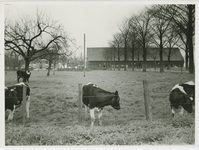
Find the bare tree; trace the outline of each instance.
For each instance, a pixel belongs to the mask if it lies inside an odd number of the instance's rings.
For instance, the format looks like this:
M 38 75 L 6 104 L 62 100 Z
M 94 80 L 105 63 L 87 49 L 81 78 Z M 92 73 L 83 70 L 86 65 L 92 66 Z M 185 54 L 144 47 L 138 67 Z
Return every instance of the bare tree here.
M 44 52 L 45 54 L 43 58 L 47 60 L 48 62 L 48 67 L 47 76 L 51 75 L 50 74 L 50 71 L 52 66 L 53 63 L 55 68 L 55 63 L 59 56 L 60 55 L 64 55 L 64 52 L 63 54 L 58 51 L 62 48 L 58 45 L 55 44 L 50 47 L 45 51 Z
M 184 37 L 182 36 L 181 38 L 186 38 L 184 43 L 186 44 L 188 50 L 184 51 L 188 54 L 185 55 L 189 57 L 189 73 L 194 73 L 194 51 L 193 53 L 194 48 L 194 44 L 193 40 L 195 33 L 195 5 L 193 4 L 189 4 L 183 5 L 185 4 L 180 4 L 178 5 L 167 5 L 166 7 L 162 7 L 162 9 L 164 12 L 162 15 L 165 17 L 171 18 L 173 23 L 177 24 L 176 25 L 185 36 Z
M 137 42 L 138 44 L 138 39 L 136 37 L 136 33 L 137 35 L 136 31 L 136 27 L 132 24 L 130 26 L 130 31 L 131 29 L 129 39 L 129 44 L 127 44 L 131 47 L 129 48 L 131 53 L 132 67 L 132 71 L 134 71 L 134 62 L 136 50 L 138 51 L 137 46 L 138 48 L 137 44 L 138 46 Z M 130 20 L 133 19 L 132 17 Z
M 163 52 L 165 53 L 167 57 L 168 63 L 167 69 L 170 69 L 170 60 L 171 56 L 175 54 L 178 50 L 179 49 L 172 49 L 176 46 L 178 46 L 179 41 L 179 37 L 180 39 L 178 32 L 177 34 L 175 26 L 171 25 L 166 35 L 165 40 L 166 41 L 165 46 L 166 47 L 168 48 L 168 52 L 167 50 Z
M 128 43 L 130 42 L 128 42 L 130 34 L 130 23 L 129 19 L 125 19 L 122 24 L 120 28 L 118 29 L 121 31 L 121 35 L 123 43 L 124 55 L 124 65 L 125 63 L 124 67 L 124 71 L 126 71 L 127 67 L 126 69 L 127 65 L 127 58 L 128 60 L 127 56 L 128 48 Z
M 135 45 L 136 41 L 135 38 L 136 38 L 134 33 L 132 33 L 131 40 L 131 50 L 132 64 L 132 71 L 134 71 L 134 61 L 136 48 Z
M 121 51 L 123 44 L 122 46 L 123 42 L 122 44 L 122 38 L 121 33 L 115 33 L 117 34 L 113 35 L 113 39 L 111 43 L 111 47 L 115 48 L 114 54 L 115 58 L 115 60 L 116 58 L 119 63 L 118 63 L 119 65 L 121 58 L 120 60 L 121 55 Z M 120 70 L 120 64 L 118 67 L 118 70 Z
M 25 69 L 28 70 L 30 62 L 42 57 L 47 54 L 43 52 L 49 48 L 49 47 L 56 43 L 62 43 L 63 47 L 66 44 L 69 39 L 66 34 L 63 27 L 58 22 L 58 21 L 51 20 L 51 19 L 41 12 L 37 11 L 36 16 L 35 18 L 30 16 L 28 16 L 21 18 L 17 21 L 13 23 L 10 21 L 6 20 L 5 27 L 5 50 L 9 50 L 14 51 L 19 55 L 22 56 L 25 62 Z
M 150 24 L 151 14 L 146 11 L 143 11 L 139 16 L 133 18 L 135 19 L 132 19 L 132 23 L 136 26 L 136 31 L 140 45 L 141 45 L 143 54 L 143 64 L 142 66 L 143 72 L 146 72 L 146 62 L 147 54 L 147 50 L 149 46 L 149 43 L 151 39 L 151 35 L 152 36 L 150 32 L 151 32 L 150 29 L 151 31 L 149 24 Z
M 153 43 L 159 47 L 160 66 L 160 73 L 164 72 L 163 55 L 163 50 L 166 40 L 164 40 L 168 30 L 170 23 L 171 19 L 170 19 L 163 17 L 162 12 L 163 14 L 161 7 L 158 7 L 155 5 L 149 9 L 149 14 L 150 12 L 152 16 L 151 21 L 151 23 L 150 23 L 153 34 L 152 39 L 153 39 Z
M 129 40 L 129 44 L 127 44 L 131 47 L 129 49 L 131 53 L 132 67 L 132 71 L 134 71 L 134 60 L 136 56 L 137 53 L 137 66 L 139 67 L 140 62 L 139 61 L 140 57 L 139 59 L 140 55 L 140 48 L 141 50 L 140 46 L 142 42 L 140 41 L 140 37 L 136 35 L 139 35 L 139 31 L 137 30 L 136 21 L 134 21 L 138 19 L 136 17 L 138 16 L 133 16 L 129 19 L 130 21 L 130 29 Z
M 181 30 L 180 29 L 176 27 L 176 32 L 179 37 L 178 43 L 175 44 L 181 49 L 184 50 L 185 54 L 185 67 L 187 71 L 189 68 L 188 63 L 189 59 L 189 55 L 187 54 L 189 54 L 188 47 L 188 42 L 187 42 L 185 33 L 181 32 Z

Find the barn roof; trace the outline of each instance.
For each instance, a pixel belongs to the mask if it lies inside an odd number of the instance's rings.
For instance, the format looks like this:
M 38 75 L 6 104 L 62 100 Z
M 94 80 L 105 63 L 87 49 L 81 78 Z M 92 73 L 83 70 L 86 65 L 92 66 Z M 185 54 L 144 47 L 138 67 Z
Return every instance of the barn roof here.
M 108 47 L 90 47 L 88 48 L 87 49 L 87 57 L 88 61 L 106 61 L 106 58 L 104 56 L 104 51 L 109 51 L 114 48 Z M 147 54 L 147 61 L 154 61 L 154 60 L 158 61 L 160 60 L 159 55 L 159 48 L 154 48 L 152 47 L 148 49 Z M 172 61 L 182 61 L 184 60 L 180 51 L 178 48 L 172 48 L 172 55 L 170 59 Z M 168 53 L 169 49 L 168 48 L 164 48 L 163 51 L 163 60 L 166 61 L 168 60 Z M 140 61 L 142 61 L 142 51 L 140 51 L 139 58 Z M 131 61 L 131 55 L 129 52 L 128 56 L 128 60 Z M 138 57 L 136 52 L 135 55 L 134 60 L 137 61 Z M 122 62 L 124 59 L 124 57 L 122 55 L 120 59 Z
M 107 50 L 111 50 L 110 49 L 109 47 L 98 47 L 92 48 L 94 47 L 90 48 L 87 48 L 87 57 L 88 61 L 106 61 L 103 55 L 103 51 Z

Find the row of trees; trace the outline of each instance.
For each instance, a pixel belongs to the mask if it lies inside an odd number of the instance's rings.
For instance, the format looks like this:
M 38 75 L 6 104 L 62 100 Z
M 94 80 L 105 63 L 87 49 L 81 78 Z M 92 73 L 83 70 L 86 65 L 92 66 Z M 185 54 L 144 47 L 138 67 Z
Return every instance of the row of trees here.
M 143 72 L 147 71 L 146 70 L 147 52 L 148 48 L 152 46 L 159 47 L 160 68 L 160 72 L 164 72 L 163 59 L 163 48 L 169 48 L 168 57 L 168 62 L 173 53 L 171 49 L 175 46 L 185 51 L 185 57 L 186 69 L 189 69 L 189 73 L 194 73 L 194 47 L 195 23 L 195 5 L 190 4 L 186 5 L 179 4 L 181 5 L 154 5 L 149 8 L 147 8 L 138 15 L 133 15 L 129 18 L 127 18 L 123 21 L 119 27 L 119 32 L 113 35 L 113 40 L 108 43 L 113 48 L 114 52 L 106 52 L 106 57 L 110 56 L 119 61 L 121 60 L 121 55 L 123 58 L 125 63 L 127 62 L 128 56 L 131 56 L 133 68 L 134 70 L 134 62 L 135 52 L 139 57 L 139 53 L 142 54 L 143 62 Z M 131 55 L 127 54 L 131 52 Z
M 40 59 L 46 59 L 49 63 L 48 71 L 47 75 L 49 75 L 51 66 L 53 63 L 57 63 L 58 59 L 62 59 L 65 56 L 70 56 L 73 51 L 69 50 L 71 43 L 74 44 L 74 40 L 68 36 L 63 27 L 58 21 L 53 20 L 42 12 L 36 11 L 36 15 L 30 16 L 25 16 L 14 22 L 11 20 L 5 20 L 5 50 L 10 52 L 6 56 L 7 62 L 9 62 L 10 54 L 14 55 L 23 59 L 25 63 L 25 70 L 28 70 L 30 62 L 39 60 Z

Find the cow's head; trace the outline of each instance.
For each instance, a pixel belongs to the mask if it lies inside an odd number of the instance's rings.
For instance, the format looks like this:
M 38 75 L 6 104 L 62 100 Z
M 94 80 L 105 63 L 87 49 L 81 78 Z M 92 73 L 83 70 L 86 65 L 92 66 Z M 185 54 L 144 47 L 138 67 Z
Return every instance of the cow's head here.
M 120 105 L 119 101 L 120 103 L 120 98 L 118 94 L 118 92 L 117 90 L 114 94 L 114 97 L 112 99 L 112 107 L 115 109 L 119 110 L 120 109 Z
M 195 98 L 193 97 L 189 97 L 188 95 L 184 95 L 185 103 L 183 106 L 186 111 L 190 113 L 193 113 L 191 112 L 195 110 Z
M 29 75 L 31 74 L 30 70 L 26 70 L 26 74 Z
M 195 113 L 195 93 L 193 95 L 192 94 L 190 98 L 192 106 L 192 109 Z

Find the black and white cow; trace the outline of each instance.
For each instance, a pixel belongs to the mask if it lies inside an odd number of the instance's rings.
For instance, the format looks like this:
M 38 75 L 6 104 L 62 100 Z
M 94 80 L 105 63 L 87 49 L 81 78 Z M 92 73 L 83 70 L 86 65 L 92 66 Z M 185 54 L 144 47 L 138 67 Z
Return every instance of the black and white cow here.
M 22 78 L 23 78 L 23 82 L 24 82 L 28 81 L 29 83 L 29 78 L 31 74 L 32 73 L 28 70 L 24 71 L 22 70 L 18 70 L 17 73 L 17 80 L 19 84 L 19 79 Z
M 100 119 L 102 115 L 102 110 L 104 107 L 109 105 L 113 107 L 114 109 L 119 110 L 120 108 L 120 103 L 119 105 L 120 99 L 120 98 L 118 94 L 118 91 L 113 92 L 109 92 L 104 90 L 100 88 L 96 85 L 92 83 L 89 83 L 83 86 L 83 100 L 82 100 L 84 104 L 85 105 L 89 108 L 90 112 L 91 120 L 91 126 L 95 125 L 94 124 L 95 118 L 95 110 L 99 111 L 98 112 L 98 116 L 99 124 L 102 125 L 102 123 Z
M 5 87 L 5 111 L 8 110 L 9 110 L 9 113 L 8 120 L 13 120 L 14 113 L 15 109 L 21 105 L 23 98 L 23 88 L 25 85 L 26 89 L 26 108 L 27 118 L 29 118 L 29 114 L 30 98 L 30 90 L 29 86 L 25 83 L 22 82 L 20 83 L 13 85 L 15 86 Z
M 181 108 L 180 114 L 183 115 L 184 108 L 188 113 L 192 113 L 195 109 L 195 85 L 193 81 L 190 81 L 182 84 L 178 84 L 176 85 L 171 89 L 169 97 L 170 103 L 172 114 L 174 117 L 175 113 L 175 109 Z

